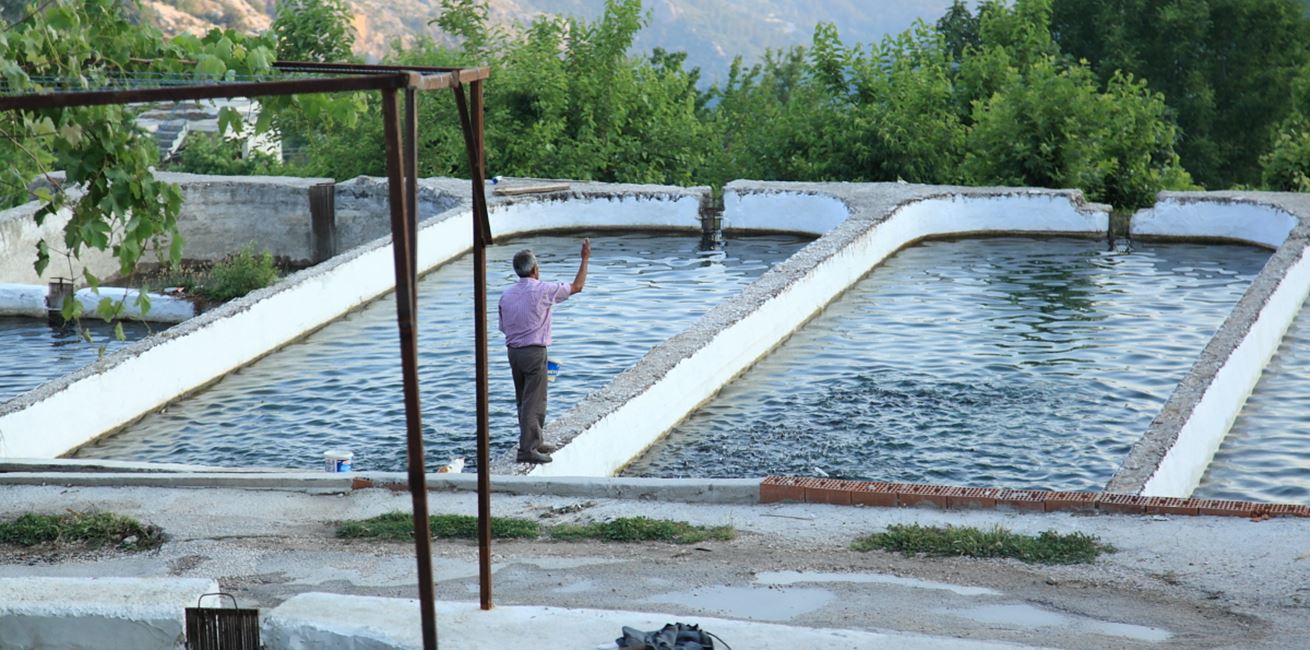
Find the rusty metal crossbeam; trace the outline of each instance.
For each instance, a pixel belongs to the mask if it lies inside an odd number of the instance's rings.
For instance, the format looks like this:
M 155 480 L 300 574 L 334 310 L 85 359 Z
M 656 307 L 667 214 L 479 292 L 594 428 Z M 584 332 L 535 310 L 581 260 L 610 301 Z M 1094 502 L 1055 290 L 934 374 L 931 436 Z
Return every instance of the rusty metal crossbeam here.
M 411 83 L 408 75 L 390 72 L 385 75 L 373 75 L 224 83 L 207 83 L 199 82 L 195 85 L 131 89 L 76 91 L 0 96 L 0 110 L 32 110 L 69 107 L 158 102 L 183 101 L 244 97 L 278 96 L 285 95 L 378 90 L 402 88 Z

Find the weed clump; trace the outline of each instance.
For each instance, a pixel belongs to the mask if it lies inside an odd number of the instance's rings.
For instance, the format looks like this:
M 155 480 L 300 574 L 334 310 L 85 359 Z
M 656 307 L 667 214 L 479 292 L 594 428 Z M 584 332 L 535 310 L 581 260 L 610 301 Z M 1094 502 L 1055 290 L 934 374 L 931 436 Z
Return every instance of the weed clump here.
M 650 541 L 659 541 L 680 544 L 690 544 L 710 540 L 728 541 L 735 538 L 736 533 L 732 526 L 696 526 L 683 522 L 636 517 L 624 517 L 605 522 L 596 522 L 584 524 L 560 524 L 551 529 L 551 536 L 556 539 L 567 540 L 593 539 L 603 541 L 628 543 Z
M 859 537 L 851 546 L 858 551 L 882 550 L 900 552 L 906 555 L 955 556 L 986 558 L 1012 558 L 1031 563 L 1050 564 L 1072 564 L 1093 562 L 1100 554 L 1115 551 L 1112 546 L 1101 542 L 1097 537 L 1081 533 L 1060 534 L 1054 531 L 1045 531 L 1035 536 L 1015 533 L 1000 526 L 985 530 L 974 527 L 903 525 L 894 523 L 886 531 Z
M 45 545 L 60 546 L 74 546 L 93 549 L 109 546 L 117 546 L 139 550 L 158 548 L 166 539 L 162 529 L 157 526 L 144 524 L 131 517 L 110 513 L 86 513 L 70 512 L 63 514 L 46 514 L 26 513 L 14 519 L 0 522 L 0 544 L 30 547 Z
M 413 539 L 413 517 L 411 513 L 397 511 L 358 521 L 342 522 L 337 528 L 336 537 L 346 539 L 371 539 L 401 541 Z M 434 515 L 429 518 L 432 537 L 440 539 L 458 539 L 477 540 L 477 517 L 462 515 Z M 491 528 L 492 537 L 498 539 L 537 538 L 540 534 L 540 525 L 533 521 L 513 518 L 493 517 Z

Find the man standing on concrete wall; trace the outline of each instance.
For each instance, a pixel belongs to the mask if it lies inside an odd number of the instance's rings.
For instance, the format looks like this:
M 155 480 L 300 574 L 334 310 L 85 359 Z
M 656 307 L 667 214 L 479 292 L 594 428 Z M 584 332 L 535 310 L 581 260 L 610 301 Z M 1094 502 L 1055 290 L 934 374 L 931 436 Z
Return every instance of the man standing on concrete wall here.
M 551 342 L 551 307 L 582 291 L 585 283 L 590 252 L 589 238 L 582 241 L 580 266 L 572 284 L 540 281 L 540 270 L 536 255 L 529 249 L 521 250 L 513 256 L 513 267 L 520 280 L 503 293 L 499 302 L 499 329 L 504 334 L 515 388 L 520 434 L 517 462 L 550 463 L 554 447 L 545 443 L 542 434 L 547 408 L 547 348 Z

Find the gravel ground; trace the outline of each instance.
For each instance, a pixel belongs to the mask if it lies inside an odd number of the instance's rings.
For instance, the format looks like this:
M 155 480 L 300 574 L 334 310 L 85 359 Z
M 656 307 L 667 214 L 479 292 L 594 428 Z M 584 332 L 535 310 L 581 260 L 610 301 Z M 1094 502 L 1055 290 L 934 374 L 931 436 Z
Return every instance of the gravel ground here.
M 493 504 L 496 515 L 538 518 L 547 523 L 643 515 L 710 525 L 731 524 L 741 533 L 736 540 L 688 546 L 661 544 L 626 545 L 543 541 L 498 542 L 492 547 L 495 603 L 660 612 L 691 622 L 698 616 L 939 636 L 1066 648 L 1173 647 L 1302 648 L 1310 630 L 1310 519 L 1249 519 L 865 508 L 796 504 L 742 506 L 554 497 L 497 496 Z M 223 489 L 0 487 L 0 518 L 21 513 L 102 510 L 127 514 L 163 526 L 172 539 L 159 550 L 133 554 L 113 550 L 76 554 L 0 547 L 0 576 L 178 576 L 215 578 L 246 605 L 272 606 L 297 593 L 314 591 L 415 598 L 413 546 L 333 539 L 334 522 L 409 508 L 409 495 L 376 489 L 337 494 Z M 983 526 L 1002 525 L 1019 532 L 1078 531 L 1094 534 L 1120 549 L 1090 565 L 1045 567 L 1004 560 L 910 558 L 882 552 L 858 553 L 847 548 L 855 536 L 906 522 Z M 438 540 L 433 543 L 440 601 L 477 601 L 477 546 Z M 431 512 L 474 514 L 476 497 L 472 493 L 432 492 Z

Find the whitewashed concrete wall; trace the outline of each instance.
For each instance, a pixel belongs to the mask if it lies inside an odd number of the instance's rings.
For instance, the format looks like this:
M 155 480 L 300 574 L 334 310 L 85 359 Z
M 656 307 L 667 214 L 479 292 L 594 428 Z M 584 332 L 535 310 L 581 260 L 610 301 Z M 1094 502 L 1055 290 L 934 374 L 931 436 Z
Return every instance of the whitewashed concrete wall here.
M 493 237 L 511 236 L 540 232 L 616 228 L 658 230 L 672 230 L 700 232 L 699 197 L 694 190 L 661 196 L 644 196 L 620 193 L 602 196 L 507 205 L 494 211 L 491 222 Z
M 724 231 L 755 231 L 796 233 L 821 236 L 832 230 L 848 217 L 850 210 L 844 202 L 832 195 L 791 191 L 765 192 L 741 192 L 729 190 L 724 192 L 724 208 L 722 227 Z
M 0 283 L 44 284 L 54 277 L 82 278 L 84 268 L 101 277 L 107 277 L 117 272 L 120 264 L 109 252 L 87 249 L 79 257 L 70 259 L 55 252 L 63 248 L 63 229 L 71 217 L 71 211 L 65 209 L 49 216 L 38 226 L 33 217 L 42 204 L 35 201 L 0 212 Z M 43 276 L 37 276 L 33 266 L 37 256 L 37 243 L 44 238 L 52 249 L 50 265 Z
M 1176 239 L 1205 238 L 1257 243 L 1277 250 L 1200 355 L 1198 361 L 1177 388 L 1141 440 L 1137 442 L 1106 490 L 1151 496 L 1188 497 L 1195 488 L 1310 292 L 1310 256 L 1307 252 L 1307 231 L 1303 221 L 1310 216 L 1310 197 L 1256 193 L 1164 194 L 1153 209 L 1143 210 L 1133 217 L 1131 228 L 1134 236 Z
M 844 204 L 832 197 L 783 191 L 753 192 L 741 197 L 730 188 L 725 197 L 724 221 L 745 228 L 793 230 L 798 221 L 806 227 L 829 227 L 832 232 L 809 246 L 822 248 L 830 237 L 843 238 L 835 253 L 800 269 L 792 264 L 801 254 L 767 273 L 752 287 L 778 281 L 777 275 L 785 275 L 782 291 L 770 291 L 767 299 L 755 303 L 749 291 L 717 308 L 701 322 L 711 321 L 724 312 L 742 315 L 712 335 L 709 341 L 667 368 L 659 365 L 666 354 L 658 348 L 616 381 L 644 377 L 659 377 L 636 389 L 623 391 L 627 398 L 579 431 L 566 432 L 567 444 L 553 454 L 554 463 L 532 467 L 530 476 L 607 476 L 621 469 L 698 406 L 715 395 L 721 387 L 768 352 L 886 258 L 910 243 L 934 236 L 986 233 L 1072 234 L 1101 237 L 1108 231 L 1108 209 L 1086 207 L 1074 194 L 1019 190 L 955 192 L 940 190 L 941 196 L 924 197 L 908 194 L 887 213 L 875 216 L 855 234 L 838 230 L 834 211 Z M 603 393 L 594 398 L 599 402 L 611 401 L 614 395 Z M 902 190 L 923 194 L 922 186 Z M 680 342 L 672 341 L 661 347 L 676 347 Z
M 1133 236 L 1142 238 L 1159 237 L 1178 239 L 1195 239 L 1208 238 L 1255 244 L 1270 248 L 1278 248 L 1298 223 L 1297 218 L 1283 210 L 1252 202 L 1217 199 L 1211 200 L 1185 200 L 1165 197 L 1160 199 L 1152 208 L 1142 209 L 1132 217 L 1130 229 Z
M 9 650 L 87 649 L 96 648 L 130 648 L 142 650 L 175 650 L 184 647 L 185 607 L 195 607 L 200 595 L 220 591 L 215 580 L 190 578 L 91 578 L 25 577 L 21 578 L 0 578 L 0 647 Z M 219 606 L 206 600 L 203 606 Z
M 127 347 L 81 370 L 0 405 L 0 457 L 52 458 L 66 453 L 297 339 L 393 289 L 393 258 L 388 237 L 286 278 L 276 286 L 253 293 L 174 328 Z M 501 234 L 602 227 L 629 229 L 682 227 L 696 220 L 699 192 L 677 188 L 611 189 L 593 194 L 574 193 L 568 201 L 525 201 L 493 206 L 493 232 Z M 419 269 L 427 271 L 471 249 L 471 213 L 462 207 L 423 223 L 418 236 Z

